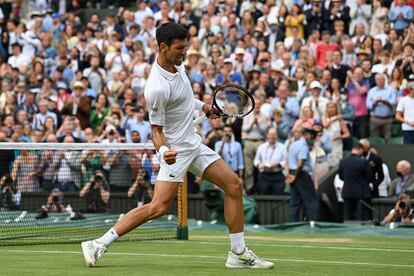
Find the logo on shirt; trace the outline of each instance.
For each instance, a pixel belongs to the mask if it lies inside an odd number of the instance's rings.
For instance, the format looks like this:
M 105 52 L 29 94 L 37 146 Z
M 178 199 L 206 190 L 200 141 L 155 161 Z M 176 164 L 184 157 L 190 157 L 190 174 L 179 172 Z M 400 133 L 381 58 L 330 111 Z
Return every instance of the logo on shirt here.
M 175 175 L 171 173 L 170 175 L 169 173 L 169 177 L 175 178 Z
M 159 109 L 155 107 L 151 109 L 153 110 L 151 111 L 157 112 L 158 110 Z

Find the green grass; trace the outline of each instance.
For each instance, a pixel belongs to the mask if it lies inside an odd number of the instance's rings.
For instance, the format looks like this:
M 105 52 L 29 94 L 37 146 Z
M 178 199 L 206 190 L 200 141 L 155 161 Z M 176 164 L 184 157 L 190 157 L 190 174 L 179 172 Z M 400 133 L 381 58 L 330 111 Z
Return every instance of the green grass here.
M 300 275 L 414 275 L 414 265 L 411 260 L 414 253 L 414 239 L 407 238 L 351 237 L 326 235 L 273 233 L 259 234 L 255 233 L 247 234 L 247 243 L 254 252 L 266 259 L 270 259 L 277 264 L 272 271 L 229 270 L 224 268 L 229 242 L 225 232 L 191 231 L 189 241 L 170 240 L 166 241 L 153 241 L 115 242 L 94 269 L 85 267 L 79 244 L 44 245 L 32 246 L 8 246 L 0 247 L 0 275 L 155 275 Z

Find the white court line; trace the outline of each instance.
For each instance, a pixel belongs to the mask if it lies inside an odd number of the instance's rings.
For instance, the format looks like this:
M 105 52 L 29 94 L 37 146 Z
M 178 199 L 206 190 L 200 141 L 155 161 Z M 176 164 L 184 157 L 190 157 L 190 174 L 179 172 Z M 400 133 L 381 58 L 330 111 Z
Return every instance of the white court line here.
M 414 250 L 406 249 L 400 249 L 382 248 L 378 248 L 356 247 L 347 247 L 325 246 L 302 245 L 278 244 L 274 244 L 254 243 L 248 242 L 249 245 L 259 246 L 270 247 L 296 248 L 322 249 L 344 250 L 357 251 L 372 251 L 391 252 L 395 252 L 414 253 Z M 193 241 L 191 241 L 192 243 L 207 244 L 223 245 L 223 243 L 215 242 Z M 185 243 L 185 241 L 182 242 Z M 150 241 L 153 242 L 155 241 Z
M 383 267 L 390 267 L 403 268 L 401 267 L 410 268 L 414 268 L 414 265 L 400 264 L 369 263 L 358 262 L 336 261 L 309 260 L 301 259 L 290 259 L 270 258 L 266 260 L 285 262 L 316 263 L 320 264 L 337 265 L 337 264 L 344 265 L 370 266 Z M 179 258 L 192 258 L 215 259 L 219 259 L 225 261 L 225 257 L 200 255 L 187 255 L 169 254 L 141 253 L 114 252 L 110 253 L 107 253 L 107 255 L 135 256 L 140 256 L 161 257 L 170 258 L 174 257 Z M 21 253 L 25 254 L 30 253 L 35 253 L 58 254 L 82 254 L 81 252 L 73 251 L 60 251 L 24 250 L 1 250 L 0 248 L 0 253 Z
M 323 249 L 343 250 L 368 251 L 378 251 L 391 252 L 395 252 L 414 253 L 414 249 L 394 248 L 379 248 L 357 247 L 347 247 L 325 246 L 302 245 L 280 244 L 268 244 L 262 243 L 248 242 L 248 245 L 258 246 L 271 247 L 297 248 Z M 192 243 L 205 244 L 224 245 L 228 245 L 224 242 L 210 242 L 191 240 Z M 149 242 L 153 243 L 157 242 L 161 243 L 166 241 L 150 240 L 152 241 L 141 241 L 144 242 Z M 189 243 L 186 241 L 178 241 L 178 240 L 173 243 Z

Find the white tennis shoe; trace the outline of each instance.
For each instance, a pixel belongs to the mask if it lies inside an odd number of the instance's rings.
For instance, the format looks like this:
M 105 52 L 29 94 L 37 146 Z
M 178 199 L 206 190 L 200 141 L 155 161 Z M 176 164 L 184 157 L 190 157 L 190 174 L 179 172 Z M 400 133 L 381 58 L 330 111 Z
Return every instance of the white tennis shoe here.
M 226 268 L 240 268 L 261 269 L 269 269 L 273 268 L 274 264 L 273 263 L 268 261 L 262 260 L 250 250 L 246 247 L 244 252 L 240 255 L 235 254 L 231 251 L 229 251 L 227 261 L 225 265 Z
M 91 267 L 95 266 L 96 262 L 103 256 L 107 249 L 106 245 L 102 243 L 97 242 L 96 240 L 91 240 L 93 241 L 86 241 L 81 243 L 81 245 L 86 265 L 89 267 Z

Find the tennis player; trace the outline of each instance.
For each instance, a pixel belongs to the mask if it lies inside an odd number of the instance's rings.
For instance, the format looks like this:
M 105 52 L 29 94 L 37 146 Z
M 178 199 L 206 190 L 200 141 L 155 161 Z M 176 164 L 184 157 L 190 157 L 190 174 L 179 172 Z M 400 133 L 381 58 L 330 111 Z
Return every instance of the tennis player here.
M 217 153 L 202 144 L 200 136 L 194 133 L 192 115 L 195 108 L 206 113 L 210 111 L 212 117 L 218 117 L 217 110 L 194 98 L 190 82 L 186 74 L 183 63 L 186 54 L 188 37 L 185 28 L 175 23 L 165 23 L 156 30 L 156 37 L 159 48 L 159 53 L 153 65 L 145 87 L 144 95 L 147 101 L 152 132 L 153 143 L 159 154 L 161 163 L 152 201 L 148 204 L 133 209 L 124 216 L 106 233 L 101 237 L 95 240 L 82 242 L 82 248 L 86 264 L 90 266 L 95 266 L 97 260 L 101 258 L 112 242 L 147 221 L 163 215 L 167 212 L 176 194 L 179 186 L 183 181 L 187 170 L 221 187 L 226 194 L 225 199 L 225 219 L 230 233 L 231 249 L 228 253 L 227 261 L 225 265 L 228 268 L 257 268 L 268 269 L 273 267 L 273 263 L 262 260 L 246 247 L 243 234 L 244 221 L 242 201 L 242 186 L 236 175 L 226 164 Z

